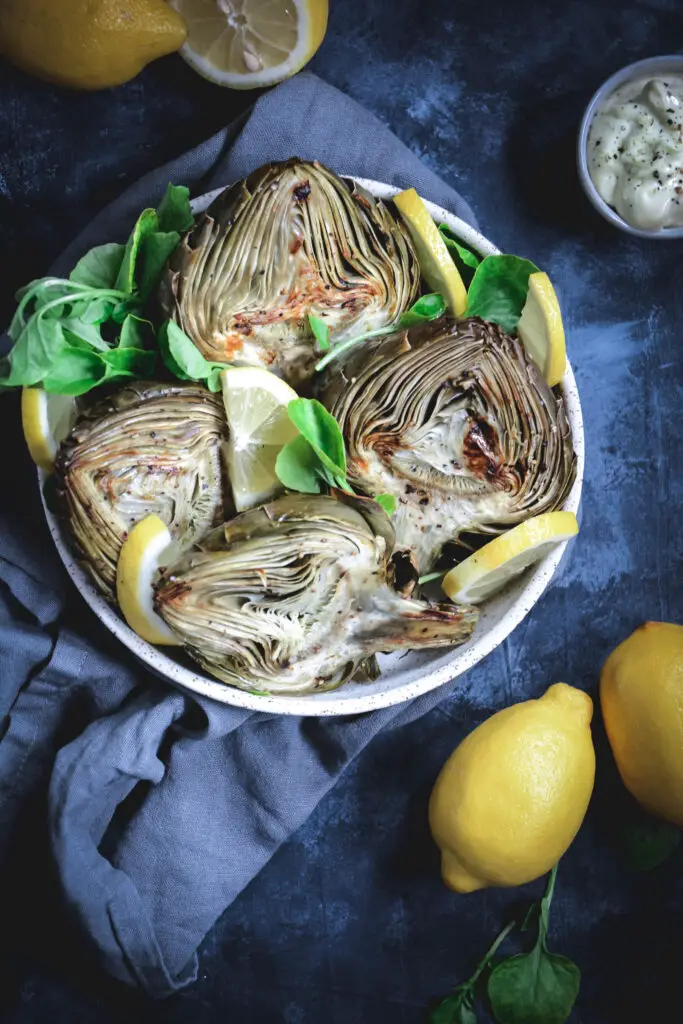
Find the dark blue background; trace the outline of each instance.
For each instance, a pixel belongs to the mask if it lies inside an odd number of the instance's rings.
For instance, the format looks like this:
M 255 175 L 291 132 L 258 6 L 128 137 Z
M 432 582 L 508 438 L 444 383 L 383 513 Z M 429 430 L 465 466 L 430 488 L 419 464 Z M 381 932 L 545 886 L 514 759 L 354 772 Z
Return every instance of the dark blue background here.
M 633 240 L 602 223 L 582 196 L 575 176 L 574 143 L 581 112 L 600 81 L 627 62 L 683 48 L 683 13 L 677 0 L 564 1 L 332 0 L 331 28 L 311 68 L 365 105 L 473 204 L 484 232 L 503 249 L 530 257 L 550 273 L 563 300 L 569 347 L 582 395 L 588 435 L 582 532 L 565 573 L 505 646 L 464 679 L 456 696 L 423 720 L 375 742 L 297 834 L 222 918 L 201 949 L 201 977 L 196 986 L 162 1004 L 153 1004 L 101 976 L 77 941 L 56 898 L 41 830 L 35 831 L 33 861 L 24 852 L 3 876 L 0 908 L 0 1019 L 12 1024 L 198 1021 L 245 1024 L 419 1024 L 434 1000 L 468 975 L 508 914 L 543 887 L 455 896 L 443 887 L 426 825 L 426 801 L 439 767 L 463 735 L 499 706 L 540 693 L 557 678 L 594 691 L 608 651 L 645 618 L 683 620 L 682 566 L 683 446 L 680 418 L 683 371 L 681 243 Z M 7 317 L 15 288 L 42 273 L 72 236 L 136 177 L 202 140 L 236 115 L 251 99 L 210 86 L 174 57 L 158 62 L 126 87 L 98 94 L 76 94 L 50 88 L 0 64 L 0 223 L 2 230 L 0 313 Z M 598 719 L 595 729 L 599 755 L 598 786 L 587 820 L 561 866 L 551 920 L 550 947 L 575 959 L 584 975 L 573 1021 L 594 1024 L 678 1021 L 683 887 L 680 852 L 653 873 L 637 874 L 625 860 L 619 829 L 635 813 L 617 781 Z M 3 437 L 20 447 L 14 399 L 2 402 Z M 18 446 L 16 480 L 27 471 Z M 40 822 L 40 805 L 26 816 Z M 506 951 L 525 947 L 513 938 Z

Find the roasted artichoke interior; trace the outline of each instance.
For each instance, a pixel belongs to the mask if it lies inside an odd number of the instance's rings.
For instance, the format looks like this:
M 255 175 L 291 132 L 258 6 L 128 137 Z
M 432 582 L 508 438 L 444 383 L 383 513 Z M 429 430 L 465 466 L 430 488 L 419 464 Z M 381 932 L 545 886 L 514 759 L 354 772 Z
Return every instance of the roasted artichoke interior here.
M 224 454 L 228 430 L 223 398 L 191 380 L 134 381 L 85 407 L 57 457 L 56 476 L 63 520 L 76 553 L 103 594 L 115 601 L 117 558 L 131 527 L 153 511 L 168 525 L 175 544 L 155 582 L 154 607 L 187 651 L 208 673 L 229 685 L 261 693 L 298 694 L 334 689 L 352 678 L 373 677 L 377 653 L 461 644 L 470 636 L 479 616 L 476 608 L 426 600 L 417 579 L 435 570 L 446 546 L 464 536 L 491 535 L 564 504 L 577 472 L 571 433 L 560 390 L 550 388 L 520 342 L 487 320 L 447 316 L 403 329 L 398 321 L 425 288 L 413 244 L 395 210 L 321 165 L 294 159 L 265 167 L 224 191 L 182 240 L 167 264 L 158 300 L 208 361 L 265 367 L 318 399 L 339 424 L 347 454 L 348 494 L 336 485 L 319 494 L 285 493 L 262 505 L 235 516 Z M 320 353 L 308 314 L 324 318 L 331 345 L 363 335 L 323 373 L 314 372 Z M 390 515 L 372 498 L 379 494 L 396 502 Z

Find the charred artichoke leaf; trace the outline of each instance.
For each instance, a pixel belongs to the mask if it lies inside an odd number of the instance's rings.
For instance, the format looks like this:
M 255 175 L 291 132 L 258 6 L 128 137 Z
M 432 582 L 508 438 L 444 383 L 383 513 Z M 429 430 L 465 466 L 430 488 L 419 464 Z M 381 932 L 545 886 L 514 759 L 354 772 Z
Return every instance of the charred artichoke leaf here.
M 100 591 L 113 598 L 119 550 L 131 527 L 147 515 L 155 512 L 169 527 L 181 550 L 200 539 L 224 517 L 221 447 L 227 432 L 222 401 L 199 385 L 134 382 L 86 408 L 62 446 L 56 465 L 58 494 L 68 530 L 78 554 Z
M 419 267 L 413 246 L 403 226 L 384 204 L 350 180 L 341 178 L 320 164 L 293 159 L 266 165 L 222 193 L 185 236 L 170 259 L 160 287 L 160 302 L 168 316 L 173 317 L 209 361 L 263 366 L 279 374 L 296 386 L 311 377 L 316 359 L 315 338 L 307 316 L 312 312 L 330 328 L 332 343 L 395 322 L 418 295 Z
M 414 550 L 421 574 L 431 571 L 444 543 L 464 531 L 494 535 L 529 517 L 561 507 L 574 482 L 576 467 L 570 428 L 561 396 L 549 388 L 517 339 L 507 336 L 495 325 L 476 318 L 460 321 L 446 318 L 371 342 L 322 382 L 321 399 L 340 423 L 347 449 L 348 477 L 352 485 L 369 493 L 388 492 L 398 500 L 394 522 L 398 546 Z
M 329 496 L 291 494 L 242 515 L 212 532 L 198 549 L 187 554 L 163 576 L 156 589 L 156 608 L 191 654 L 213 676 L 238 688 L 284 694 L 300 694 L 332 689 L 347 681 L 372 654 L 400 649 L 437 647 L 461 643 L 470 635 L 477 618 L 476 609 L 449 604 L 434 605 L 401 597 L 387 582 L 387 529 L 376 530 L 377 521 L 363 514 L 358 503 Z

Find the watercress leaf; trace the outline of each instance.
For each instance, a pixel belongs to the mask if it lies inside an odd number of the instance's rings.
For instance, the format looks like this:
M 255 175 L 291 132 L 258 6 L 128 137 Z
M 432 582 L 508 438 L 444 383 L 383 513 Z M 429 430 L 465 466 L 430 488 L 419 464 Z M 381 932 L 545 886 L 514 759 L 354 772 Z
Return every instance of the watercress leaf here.
M 501 1024 L 564 1024 L 570 1014 L 579 991 L 580 983 L 580 972 L 574 963 L 565 957 L 549 953 L 544 949 L 540 936 L 535 949 L 529 954 L 519 954 L 504 961 L 494 968 L 488 980 L 488 995 L 497 1021 Z
M 131 293 L 136 289 L 136 268 L 141 246 L 144 238 L 158 230 L 158 218 L 155 210 L 150 208 L 143 211 L 140 215 L 128 240 L 115 284 L 115 290 Z
M 191 210 L 188 187 L 182 186 L 176 186 L 169 184 L 166 192 L 159 206 L 158 211 L 159 230 L 163 232 L 177 232 L 182 233 L 188 230 L 194 223 L 194 218 Z
M 452 995 L 445 998 L 430 1015 L 429 1024 L 476 1024 L 477 1018 L 474 1009 L 472 992 L 468 985 L 461 988 Z
M 169 320 L 163 326 L 158 335 L 159 346 L 165 364 L 171 372 L 182 379 L 201 380 L 206 379 L 211 372 L 212 366 L 201 354 L 189 337 L 173 321 Z
M 105 378 L 106 368 L 99 354 L 87 349 L 66 345 L 60 356 L 44 379 L 43 384 L 44 389 L 51 393 L 76 396 L 86 393 L 99 384 Z
M 679 844 L 681 837 L 681 830 L 672 825 L 652 819 L 634 822 L 630 822 L 623 830 L 623 841 L 627 859 L 629 863 L 635 870 L 644 871 L 652 870 L 662 864 L 674 851 Z
M 439 224 L 439 231 L 451 253 L 455 253 L 462 263 L 466 266 L 475 270 L 481 261 L 481 258 L 461 243 L 449 227 L 445 223 Z
M 284 446 L 278 454 L 275 465 L 275 471 L 278 478 L 285 487 L 291 490 L 306 493 L 316 494 L 321 492 L 321 485 L 320 462 L 314 450 L 305 438 L 301 434 Z
M 299 398 L 291 401 L 288 405 L 288 413 L 291 420 L 312 447 L 321 461 L 335 477 L 346 478 L 346 457 L 343 436 L 336 420 L 318 400 Z
M 129 299 L 122 300 L 115 305 L 111 314 L 111 320 L 115 323 L 122 324 L 130 313 L 138 314 L 141 309 L 141 302 L 137 296 L 131 296 Z
M 144 379 L 150 379 L 154 374 L 156 362 L 156 356 L 154 352 L 147 349 L 140 349 L 132 347 L 119 347 L 102 354 L 101 358 L 106 366 L 106 374 L 107 378 L 124 375 Z
M 323 319 L 312 314 L 309 314 L 308 318 L 311 329 L 318 343 L 319 352 L 324 352 L 328 351 L 330 347 L 329 332 L 328 326 Z
M 444 298 L 438 293 L 430 293 L 420 297 L 413 305 L 412 307 L 401 315 L 399 322 L 399 326 L 404 327 L 435 319 L 444 314 L 446 310 L 446 303 Z
M 476 316 L 497 323 L 509 334 L 515 330 L 526 301 L 529 275 L 539 270 L 531 261 L 511 255 L 486 256 L 477 269 L 468 290 L 468 301 L 466 316 Z
M 385 511 L 388 515 L 392 515 L 396 510 L 396 498 L 392 495 L 384 493 L 375 496 L 375 500 Z
M 130 313 L 122 323 L 117 349 L 133 348 L 140 349 L 152 347 L 154 340 L 154 331 L 152 323 L 147 320 L 131 314 Z
M 147 299 L 156 286 L 166 262 L 171 254 L 176 248 L 180 240 L 180 234 L 174 231 L 168 232 L 157 232 L 146 235 L 141 244 L 138 265 L 137 278 L 139 285 L 139 294 L 143 300 Z
M 221 364 L 212 364 L 212 367 L 206 380 L 206 384 L 210 392 L 218 393 L 222 388 L 221 377 L 221 373 L 225 370 L 225 366 Z
M 106 343 L 102 338 L 99 324 L 83 322 L 80 318 L 68 318 L 63 318 L 59 321 L 64 331 L 68 332 L 70 336 L 67 340 L 72 341 L 72 336 L 78 338 L 88 346 L 102 351 L 106 351 L 108 347 Z
M 106 243 L 90 250 L 80 259 L 70 274 L 70 280 L 82 284 L 95 288 L 111 289 L 115 286 L 123 262 L 126 246 L 118 243 Z
M 116 303 L 110 299 L 101 297 L 79 304 L 78 316 L 85 324 L 101 324 L 110 319 Z M 71 314 L 74 315 L 73 309 Z
M 42 318 L 35 314 L 29 321 L 14 345 L 9 355 L 11 368 L 7 379 L 2 382 L 9 386 L 27 386 L 40 382 L 50 371 L 68 345 L 61 324 L 55 320 Z

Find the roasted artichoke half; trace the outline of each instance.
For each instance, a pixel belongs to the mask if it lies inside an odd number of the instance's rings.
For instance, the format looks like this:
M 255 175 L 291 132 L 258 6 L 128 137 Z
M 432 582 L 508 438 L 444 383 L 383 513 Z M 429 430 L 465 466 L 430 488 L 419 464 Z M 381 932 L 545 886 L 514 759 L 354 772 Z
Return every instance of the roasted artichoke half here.
M 113 598 L 119 550 L 131 526 L 148 514 L 155 513 L 167 524 L 181 547 L 200 539 L 224 517 L 221 448 L 227 429 L 221 400 L 199 385 L 135 382 L 86 409 L 62 447 L 56 463 L 57 492 L 77 553 L 100 590 Z
M 330 329 L 332 343 L 393 323 L 418 295 L 420 271 L 412 243 L 402 224 L 383 203 L 349 179 L 342 179 L 320 164 L 293 159 L 266 165 L 222 193 L 188 233 L 170 259 L 162 279 L 159 296 L 163 310 L 179 324 L 206 358 L 212 361 L 264 366 L 297 386 L 311 377 L 316 359 L 315 340 L 308 321 L 309 312 L 321 317 Z
M 478 615 L 475 609 L 448 604 L 435 605 L 402 597 L 387 583 L 388 561 L 394 545 L 394 531 L 386 515 L 375 502 L 361 499 L 290 494 L 240 516 L 211 532 L 201 545 L 168 570 L 156 589 L 155 607 L 195 659 L 218 679 L 243 689 L 285 694 L 300 694 L 332 689 L 350 679 L 364 661 L 378 652 L 459 644 L 470 636 Z
M 498 326 L 475 318 L 458 321 L 445 317 L 435 322 L 395 334 L 356 348 L 341 372 L 337 367 L 323 388 L 323 401 L 339 421 L 347 444 L 349 480 L 368 494 L 391 493 L 397 500 L 395 523 L 398 546 L 413 549 L 422 574 L 432 570 L 444 543 L 458 537 L 462 532 L 496 534 L 532 516 L 561 507 L 574 481 L 576 465 L 569 424 L 562 399 L 545 382 L 519 341 L 502 333 Z

